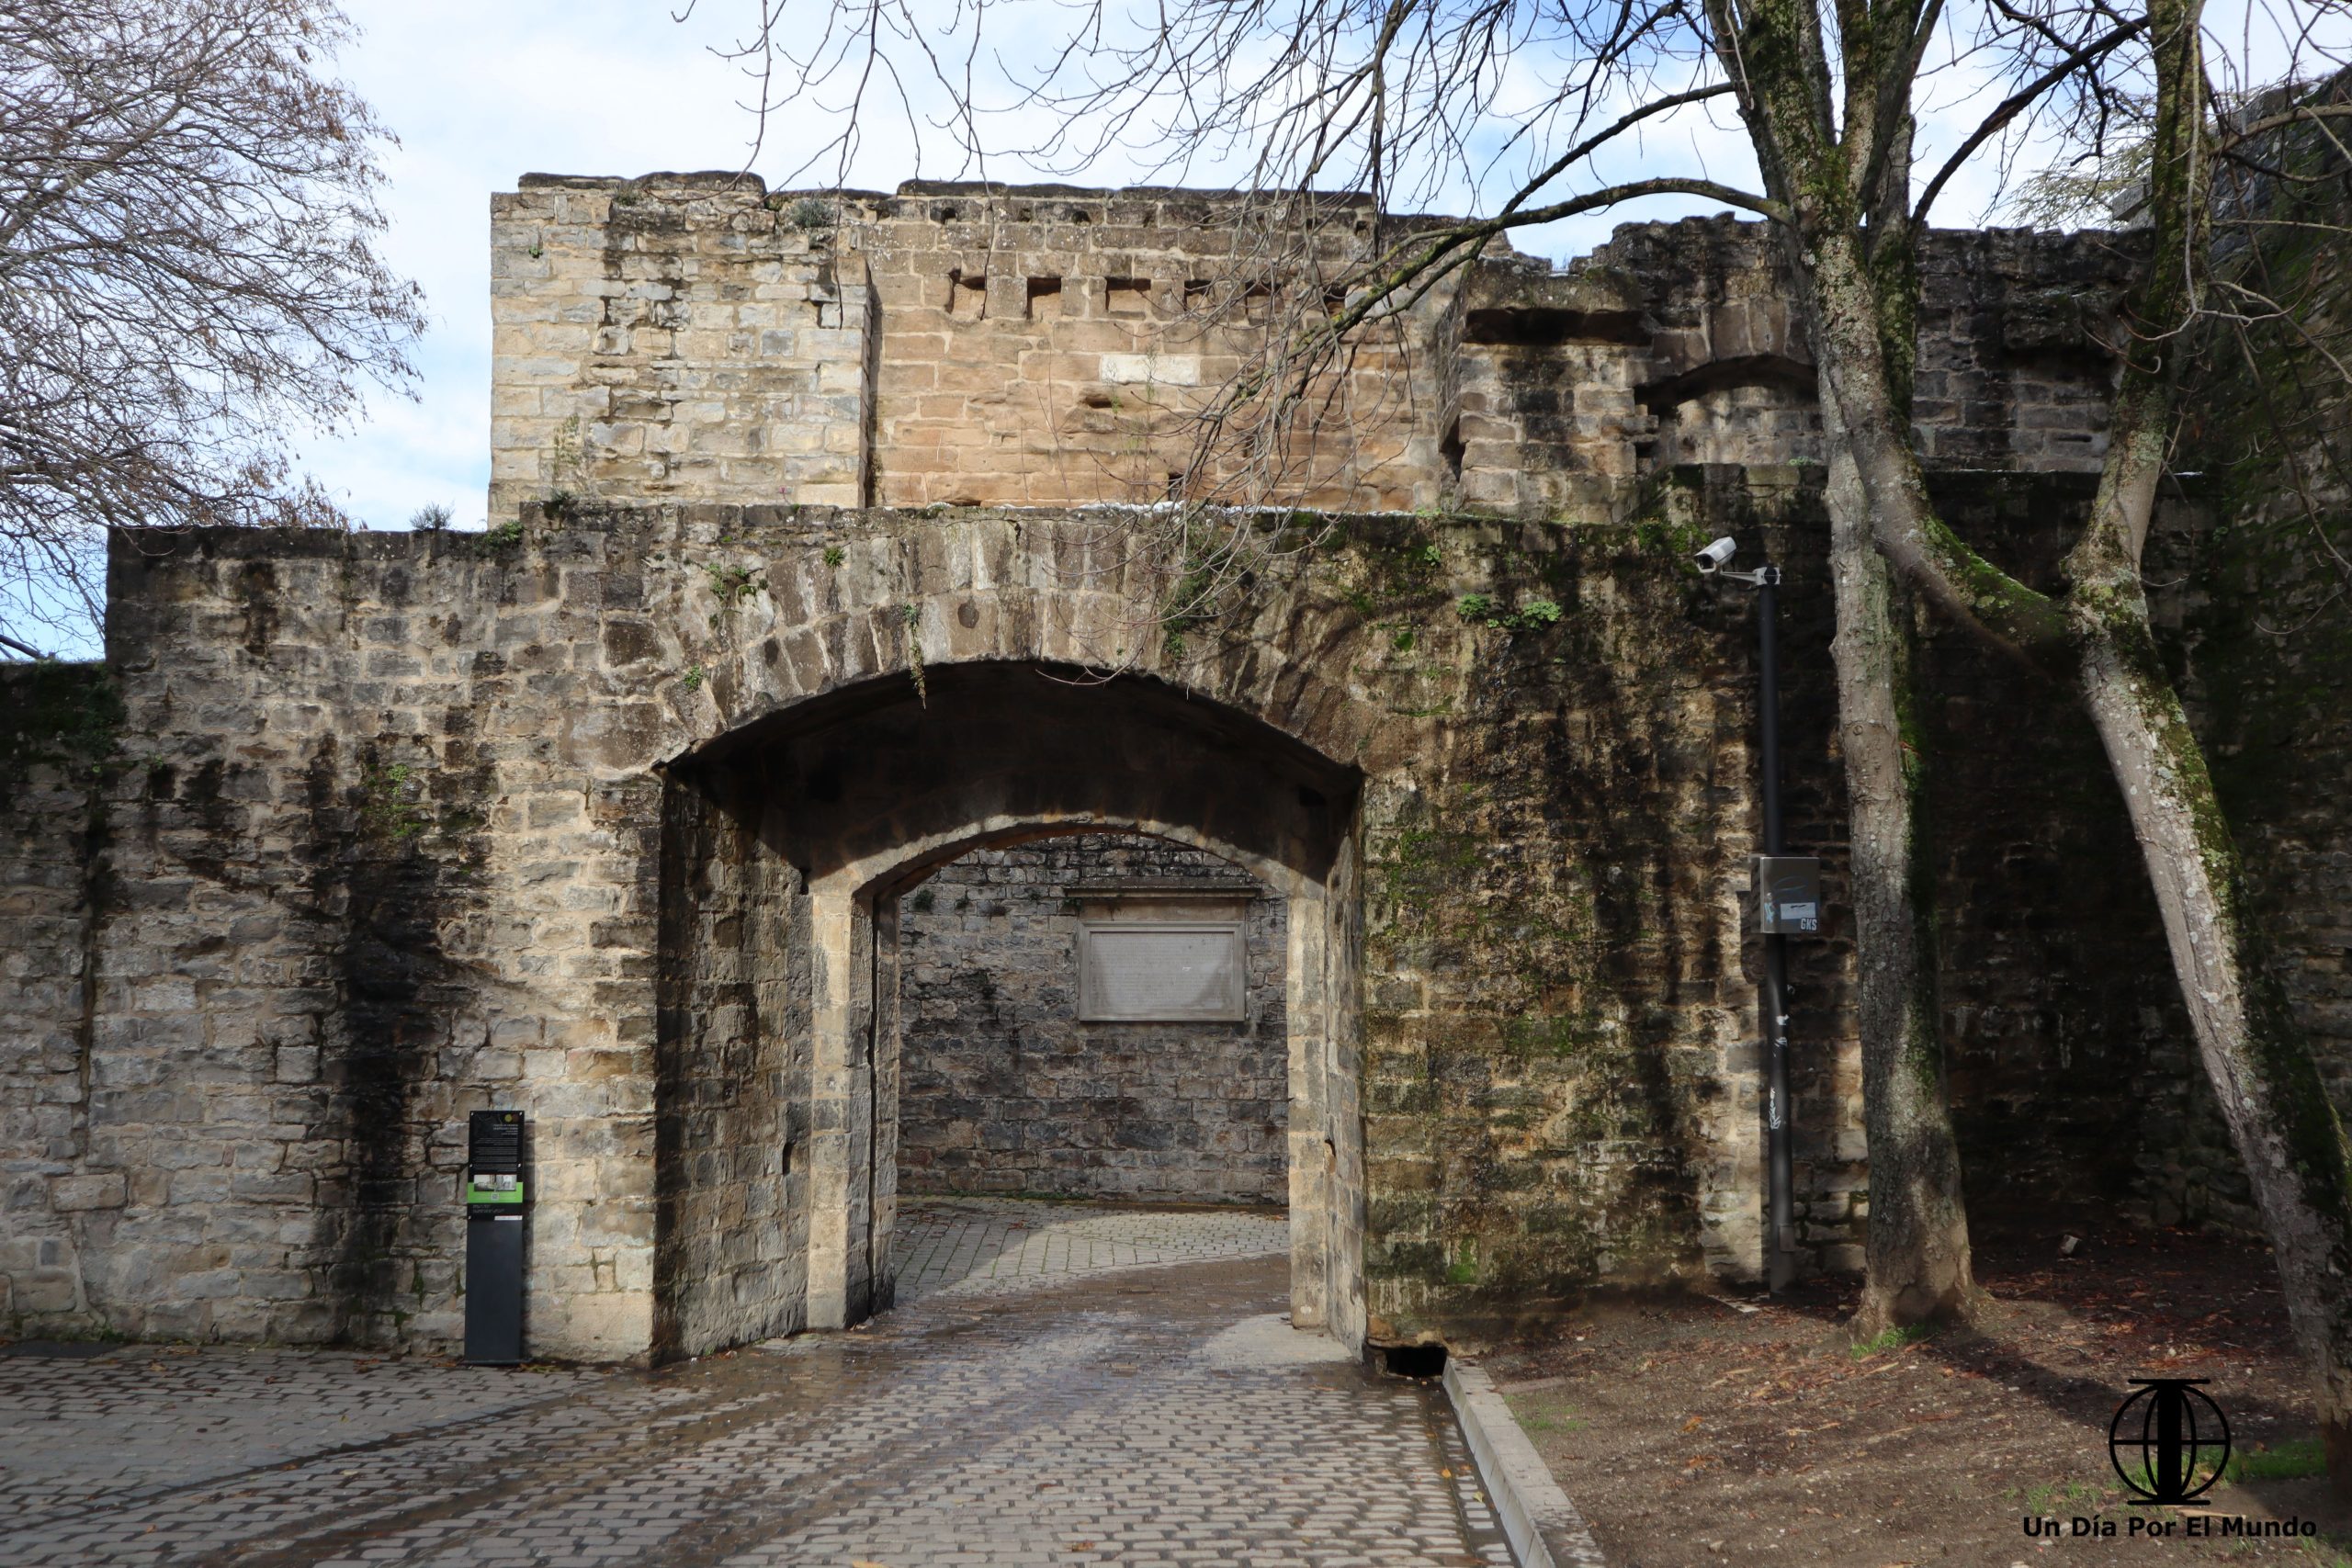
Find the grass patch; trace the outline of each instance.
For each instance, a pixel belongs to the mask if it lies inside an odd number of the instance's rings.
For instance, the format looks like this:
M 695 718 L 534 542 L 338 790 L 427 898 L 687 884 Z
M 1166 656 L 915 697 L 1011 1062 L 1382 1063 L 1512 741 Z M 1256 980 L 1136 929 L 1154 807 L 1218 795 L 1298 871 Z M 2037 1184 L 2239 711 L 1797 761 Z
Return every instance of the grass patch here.
M 1573 1407 L 1565 1402 L 1555 1404 L 1532 1396 L 1513 1399 L 1506 1396 L 1506 1403 L 1520 1426 L 1527 1432 L 1546 1434 L 1580 1432 L 1586 1429 L 1588 1422 L 1575 1414 Z
M 1849 1354 L 1856 1360 L 1865 1359 L 1871 1356 L 1923 1341 L 1931 1336 L 1933 1329 L 1924 1324 L 1890 1328 L 1869 1339 L 1849 1346 Z
M 2231 1482 L 2303 1479 L 2325 1474 L 2324 1447 L 2317 1438 L 2279 1441 L 2248 1451 L 2233 1452 L 2225 1468 L 2223 1476 Z
M 1565 1414 L 1556 1416 L 1541 1414 L 1529 1414 L 1519 1416 L 1520 1426 L 1532 1432 L 1554 1433 L 1560 1432 L 1577 1432 L 1585 1429 L 1586 1424 L 1582 1418 Z
M 2031 1516 L 2051 1515 L 2096 1505 L 2108 1495 L 2103 1489 L 2079 1480 L 2067 1480 L 2025 1488 L 2021 1495 L 2024 1511 Z

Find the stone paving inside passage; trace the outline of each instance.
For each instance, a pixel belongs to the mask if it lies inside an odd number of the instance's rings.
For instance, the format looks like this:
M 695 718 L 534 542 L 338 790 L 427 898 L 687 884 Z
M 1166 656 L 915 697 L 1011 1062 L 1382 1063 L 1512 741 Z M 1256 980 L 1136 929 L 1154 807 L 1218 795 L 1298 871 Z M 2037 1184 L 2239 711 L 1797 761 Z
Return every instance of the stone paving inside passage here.
M 136 1346 L 73 1359 L 18 1354 L 0 1359 L 0 1551 L 9 1563 L 424 1564 L 861 1564 L 892 1568 L 1010 1568 L 1015 1564 L 1508 1564 L 1510 1559 L 1439 1390 L 1367 1371 L 1327 1339 L 1289 1328 L 1284 1226 L 1278 1216 L 954 1200 L 902 1202 L 900 1305 L 861 1330 L 794 1338 L 656 1371 L 496 1371 L 334 1352 Z

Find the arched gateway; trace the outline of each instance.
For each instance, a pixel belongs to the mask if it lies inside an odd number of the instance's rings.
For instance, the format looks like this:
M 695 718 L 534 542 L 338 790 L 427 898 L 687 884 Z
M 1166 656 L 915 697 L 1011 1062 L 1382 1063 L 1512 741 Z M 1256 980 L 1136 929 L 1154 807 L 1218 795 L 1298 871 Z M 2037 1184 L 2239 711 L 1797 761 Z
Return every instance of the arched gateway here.
M 492 1106 L 528 1116 L 527 1336 L 536 1356 L 632 1360 L 857 1318 L 890 1296 L 893 890 L 969 848 L 1074 829 L 1142 830 L 1216 852 L 1285 898 L 1295 1316 L 1347 1340 L 1476 1342 L 1600 1283 L 1755 1276 L 1763 1250 L 1756 1007 L 1742 898 L 1757 822 L 1749 601 L 1690 565 L 1694 546 L 1730 532 L 1782 564 L 1792 837 L 1828 857 L 1834 929 L 1840 849 L 1817 421 L 1775 246 L 1752 225 L 1635 225 L 1566 270 L 1493 253 L 1421 304 L 1394 344 L 1363 344 L 1277 488 L 1306 512 L 1250 514 L 1280 547 L 1216 617 L 1179 627 L 1136 531 L 1195 457 L 1193 411 L 1256 352 L 1250 312 L 1201 315 L 1232 254 L 1232 209 L 1203 193 L 933 186 L 805 202 L 735 175 L 531 179 L 495 198 L 491 532 L 476 535 L 216 528 L 114 538 L 105 666 L 0 671 L 0 1325 L 11 1331 L 453 1348 L 463 1323 L 465 1119 Z M 2136 1175 L 2143 1111 L 2103 1085 L 2178 1080 L 2143 877 L 2127 836 L 2079 804 L 2112 785 L 2052 696 L 1933 644 L 1937 802 L 1963 1126 L 1995 1129 L 2015 1213 Z M 2125 260 L 2102 237 L 1936 235 L 1923 251 L 1920 426 L 1956 525 L 2015 560 L 2049 559 L 2096 470 L 2112 361 L 2089 322 Z M 1799 973 L 1798 1176 L 1807 1266 L 1856 1267 L 1867 1208 L 1849 953 L 1832 936 Z M 1346 252 L 1372 215 L 1342 203 L 1321 238 Z M 2064 890 L 2063 944 L 2021 919 Z
M 1288 898 L 1289 1195 L 1292 1214 L 1294 1321 L 1354 1344 L 1363 1337 L 1358 774 L 1264 721 L 1163 682 L 1024 662 L 985 660 L 927 668 L 921 690 L 908 675 L 880 676 L 779 708 L 684 755 L 665 769 L 656 1336 L 661 1350 L 685 1354 L 801 1326 L 842 1326 L 889 1303 L 898 1080 L 897 893 L 969 849 L 1057 833 L 1106 829 L 1148 833 L 1212 851 L 1242 866 Z

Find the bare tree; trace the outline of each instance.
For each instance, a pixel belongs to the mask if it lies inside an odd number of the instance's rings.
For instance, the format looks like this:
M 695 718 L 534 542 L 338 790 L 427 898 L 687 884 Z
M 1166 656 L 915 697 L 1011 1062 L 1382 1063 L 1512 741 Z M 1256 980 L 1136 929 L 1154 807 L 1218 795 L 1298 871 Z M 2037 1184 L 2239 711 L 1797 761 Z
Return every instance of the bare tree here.
M 365 103 L 323 71 L 352 29 L 328 0 L 0 0 L 0 585 L 32 621 L 65 622 L 96 612 L 105 530 L 233 522 L 334 522 L 336 513 L 316 485 L 288 478 L 288 429 L 334 423 L 355 412 L 365 382 L 397 384 L 411 374 L 405 352 L 423 324 L 420 293 L 384 265 L 372 247 L 383 223 L 376 146 L 387 138 Z
M 1986 638 L 2077 684 L 2101 737 L 2147 862 L 2202 1057 L 2273 1236 L 2296 1334 L 2312 1365 L 2335 1475 L 2352 1474 L 2352 1157 L 2311 1056 L 2259 953 L 2227 823 L 2150 632 L 2140 567 L 2194 334 L 2212 317 L 2211 170 L 2283 125 L 2326 124 L 2346 111 L 2298 99 L 2250 123 L 2213 81 L 2216 52 L 2241 73 L 2336 69 L 2345 0 L 2250 7 L 2234 58 L 2205 34 L 2199 0 L 1182 0 L 1131 21 L 1112 6 L 974 0 L 928 26 L 912 0 L 809 0 L 823 24 L 786 28 L 786 0 L 766 0 L 736 53 L 755 71 L 762 112 L 835 86 L 843 131 L 819 152 L 848 156 L 862 116 L 892 92 L 913 123 L 973 167 L 997 153 L 1077 170 L 1118 152 L 1159 175 L 1234 162 L 1272 210 L 1309 214 L 1327 191 L 1366 191 L 1391 209 L 1466 189 L 1474 217 L 1377 231 L 1322 309 L 1283 318 L 1264 356 L 1207 411 L 1203 426 L 1280 417 L 1370 329 L 1396 321 L 1508 231 L 1668 194 L 1743 208 L 1775 225 L 1810 329 L 1827 434 L 1841 735 L 1849 777 L 1871 1209 L 1862 1330 L 1967 1310 L 1975 1295 L 1935 1014 L 1931 926 L 1919 901 L 1919 795 L 1899 733 L 1913 691 L 1904 597 L 1917 593 Z M 2035 141 L 2078 152 L 2112 185 L 2111 159 L 2136 156 L 2146 175 L 2151 261 L 2131 301 L 2106 470 L 2063 594 L 2035 592 L 1971 548 L 1939 517 L 1910 427 L 1920 243 L 1933 207 L 1973 164 L 2007 171 Z M 1661 158 L 1665 135 L 1718 109 L 1736 110 L 1754 167 L 1754 189 L 1729 184 L 1694 157 Z M 1991 105 L 1951 145 L 1918 146 L 1920 103 L 1932 93 Z M 1643 138 L 1649 163 L 1634 177 L 1611 177 L 1612 160 Z M 2269 310 L 2235 281 L 2226 314 Z

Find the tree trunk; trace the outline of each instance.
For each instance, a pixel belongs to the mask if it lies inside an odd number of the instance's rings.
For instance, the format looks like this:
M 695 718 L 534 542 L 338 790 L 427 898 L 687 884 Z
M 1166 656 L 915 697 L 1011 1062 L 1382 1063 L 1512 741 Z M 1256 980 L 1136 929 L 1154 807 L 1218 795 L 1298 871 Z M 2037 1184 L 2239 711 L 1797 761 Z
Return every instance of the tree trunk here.
M 2105 615 L 2082 614 L 2081 675 L 2086 700 L 2124 795 L 2154 885 L 2174 964 L 2205 1067 L 2268 1228 L 2296 1341 L 2311 1365 L 2329 1471 L 2339 1494 L 2352 1489 L 2352 1153 L 2312 1055 L 2290 1015 L 2282 989 L 2266 964 L 2252 913 L 2247 908 L 2233 844 L 2199 746 L 2148 633 L 2145 603 L 2135 588 L 2104 596 Z
M 2157 261 L 2131 305 L 2136 322 L 2114 406 L 2108 457 L 2090 523 L 2068 559 L 2067 622 L 2086 703 L 2108 755 L 2150 873 L 2175 969 L 2207 1074 L 2265 1218 L 2295 1337 L 2310 1365 L 2331 1479 L 2339 1495 L 2352 1495 L 2352 1148 L 2265 952 L 2233 840 L 2201 750 L 2154 642 L 2142 576 L 2143 550 L 2172 439 L 2188 333 L 2199 314 L 2212 157 L 2205 142 L 2210 85 L 2201 58 L 2201 0 L 2149 0 L 2150 35 L 2156 85 L 2149 192 Z
M 2201 1056 L 2270 1232 L 2295 1336 L 2312 1366 L 2331 1475 L 2340 1495 L 2352 1490 L 2352 1150 L 2275 978 L 2264 965 L 2229 833 L 2200 751 L 2151 638 L 2139 565 L 2156 485 L 2164 468 L 2185 341 L 2199 314 L 2211 149 L 2203 145 L 2211 91 L 2201 60 L 2201 0 L 2148 0 L 2148 36 L 2155 80 L 2149 192 L 2156 261 L 2136 295 L 2095 518 L 2067 562 L 2073 586 L 2062 602 L 2026 587 L 1973 551 L 1938 519 L 1892 383 L 1883 338 L 1887 323 L 1827 135 L 1815 73 L 1818 39 L 1767 6 L 1754 11 L 1779 62 L 1794 57 L 1802 68 L 1744 77 L 1743 105 L 1775 195 L 1786 199 L 1834 446 L 1849 459 L 1880 547 L 1897 574 L 1942 610 L 2034 660 L 2072 663 L 2141 840 Z M 1725 61 L 1735 73 L 1762 52 L 1754 47 Z
M 1867 498 L 1834 399 L 1824 399 L 1837 632 L 1834 647 L 1850 822 L 1849 879 L 1856 925 L 1857 986 L 1869 1184 L 1865 1289 L 1853 1330 L 1862 1339 L 1918 1322 L 1967 1316 L 1977 1298 L 1956 1140 L 1951 1122 L 1939 1035 L 1929 843 L 1925 829 L 1922 752 L 1915 726 L 1910 621 L 1873 539 Z

